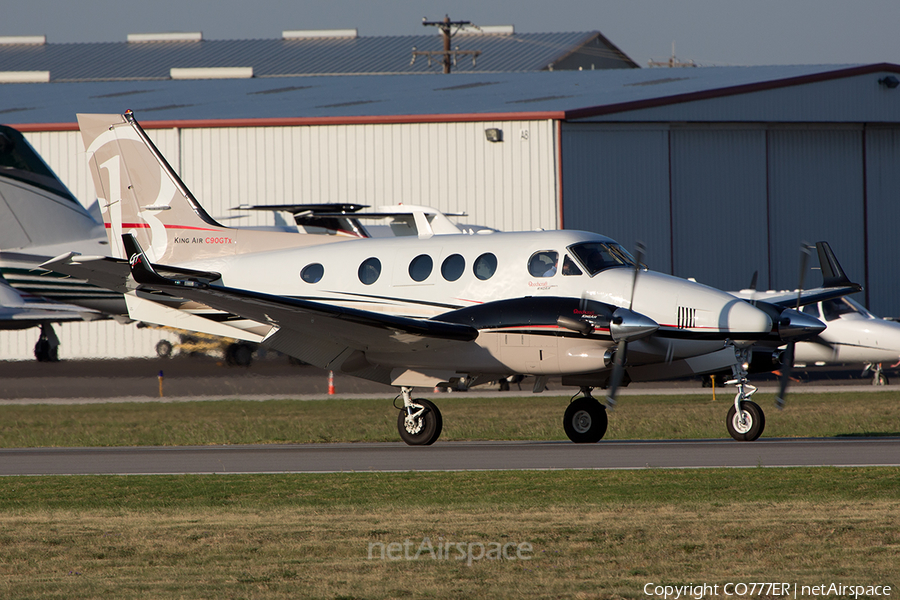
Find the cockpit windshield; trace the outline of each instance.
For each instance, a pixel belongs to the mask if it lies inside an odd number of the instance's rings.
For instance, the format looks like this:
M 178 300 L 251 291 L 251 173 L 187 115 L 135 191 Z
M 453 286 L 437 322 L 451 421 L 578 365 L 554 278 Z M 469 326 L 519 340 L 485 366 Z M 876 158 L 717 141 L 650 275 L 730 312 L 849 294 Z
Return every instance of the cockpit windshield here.
M 837 299 L 822 301 L 822 309 L 823 315 L 826 321 L 831 321 L 837 319 L 842 315 L 851 314 L 858 314 L 864 318 L 873 319 L 873 315 L 857 302 L 847 297 L 842 297 Z
M 606 269 L 617 267 L 634 267 L 635 259 L 623 248 L 617 242 L 585 242 L 573 245 L 568 248 L 585 268 L 588 273 L 592 276 Z
M 32 148 L 21 133 L 17 130 L 0 124 L 0 176 L 24 182 L 54 193 L 76 203 L 78 202 L 59 180 L 49 167 Z

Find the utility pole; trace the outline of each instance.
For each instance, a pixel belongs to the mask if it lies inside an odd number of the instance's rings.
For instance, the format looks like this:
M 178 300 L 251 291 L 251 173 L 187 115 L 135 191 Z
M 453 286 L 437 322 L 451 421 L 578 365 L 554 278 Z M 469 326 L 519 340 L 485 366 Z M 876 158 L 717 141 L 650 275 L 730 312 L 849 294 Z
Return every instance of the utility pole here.
M 423 18 L 423 26 L 435 26 L 439 28 L 443 39 L 443 51 L 419 51 L 413 46 L 411 65 L 413 64 L 418 56 L 426 56 L 430 66 L 434 57 L 441 57 L 444 74 L 450 74 L 453 63 L 455 65 L 459 55 L 467 55 L 472 57 L 474 67 L 476 58 L 482 53 L 479 51 L 461 50 L 457 47 L 455 50 L 451 50 L 451 38 L 463 27 L 472 23 L 468 21 L 451 21 L 447 14 L 444 19 L 440 21 L 428 21 L 427 18 Z M 456 27 L 456 31 L 451 31 L 451 27 Z
M 675 43 L 673 40 L 672 47 L 672 56 L 666 61 L 657 61 L 649 60 L 648 63 L 650 67 L 667 67 L 671 68 L 680 67 L 697 67 L 693 60 L 687 61 L 681 61 L 676 58 L 675 51 Z

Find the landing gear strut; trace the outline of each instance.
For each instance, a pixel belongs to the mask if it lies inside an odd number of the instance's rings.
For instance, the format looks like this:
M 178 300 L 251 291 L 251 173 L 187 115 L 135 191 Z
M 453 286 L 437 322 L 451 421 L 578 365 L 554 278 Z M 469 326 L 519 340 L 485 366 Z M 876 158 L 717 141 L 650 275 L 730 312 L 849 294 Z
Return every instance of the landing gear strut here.
M 432 402 L 424 399 L 411 399 L 411 387 L 401 387 L 401 394 L 404 404 L 400 409 L 398 416 L 398 429 L 401 439 L 409 445 L 432 445 L 439 437 L 442 430 L 442 419 L 440 411 Z
M 565 431 L 570 440 L 576 443 L 597 443 L 604 435 L 608 426 L 608 419 L 606 407 L 595 399 L 592 395 L 592 388 L 583 386 L 580 391 L 582 397 L 572 400 L 565 412 L 563 423 Z
M 874 363 L 866 365 L 863 371 L 863 376 L 867 371 L 872 371 L 872 380 L 871 382 L 873 386 L 883 386 L 889 383 L 887 376 L 884 374 L 883 370 L 882 363 Z
M 49 323 L 42 323 L 40 336 L 34 348 L 34 354 L 37 361 L 42 362 L 59 362 L 58 351 L 60 343 L 51 324 Z
M 733 374 L 733 379 L 727 381 L 726 385 L 735 384 L 738 388 L 733 405 L 728 412 L 726 419 L 726 427 L 733 439 L 740 441 L 753 441 L 759 438 L 765 428 L 765 417 L 761 408 L 749 399 L 758 389 L 749 384 L 747 378 L 747 372 L 744 367 L 745 361 L 740 359 L 740 363 L 732 366 Z M 738 357 L 743 360 L 743 350 Z

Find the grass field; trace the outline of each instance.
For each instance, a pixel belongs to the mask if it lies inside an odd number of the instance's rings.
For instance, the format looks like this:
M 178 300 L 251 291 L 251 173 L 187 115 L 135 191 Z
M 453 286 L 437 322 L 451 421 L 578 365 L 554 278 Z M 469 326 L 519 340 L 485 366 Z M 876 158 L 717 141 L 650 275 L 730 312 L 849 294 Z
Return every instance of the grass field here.
M 786 582 L 799 586 L 831 585 L 892 586 L 891 598 L 900 595 L 900 468 L 754 469 L 248 475 L 20 477 L 0 478 L 0 598 L 320 598 L 325 599 L 462 598 L 646 598 L 644 585 L 720 585 L 719 593 L 704 596 L 724 599 L 724 583 Z M 306 402 L 218 402 L 0 407 L 0 437 L 4 446 L 63 446 L 396 440 L 395 414 L 389 400 Z M 766 436 L 841 436 L 896 435 L 900 428 L 899 395 L 885 392 L 855 396 L 793 395 L 785 412 L 770 409 L 771 397 L 756 396 L 768 413 Z M 540 397 L 484 399 L 439 395 L 445 423 L 443 439 L 562 439 L 561 415 L 569 398 Z M 728 401 L 696 397 L 624 397 L 610 419 L 610 438 L 726 437 L 723 423 Z M 797 597 L 827 597 L 799 590 Z
M 900 556 L 900 502 L 897 469 L 817 469 L 782 469 L 356 474 L 254 476 L 102 477 L 6 478 L 0 482 L 0 597 L 9 598 L 641 598 L 646 583 L 669 584 L 780 581 L 812 586 L 832 582 L 895 586 L 900 584 L 896 569 Z M 522 558 L 508 552 L 509 559 L 457 558 L 457 542 L 477 557 L 479 544 L 529 544 Z M 443 559 L 417 549 L 452 542 L 454 551 Z M 378 548 L 393 543 L 398 550 L 382 559 Z
M 0 406 L 0 447 L 175 445 L 326 442 L 397 441 L 396 414 L 389 400 L 251 401 L 75 405 Z M 792 394 L 787 408 L 779 412 L 773 405 L 773 395 L 758 394 L 754 397 L 767 414 L 765 437 L 802 437 L 900 435 L 900 391 L 857 394 Z M 565 439 L 561 418 L 570 398 L 547 395 L 468 397 L 463 394 L 428 394 L 442 411 L 444 424 L 441 440 L 532 440 Z M 624 396 L 611 414 L 607 439 L 727 438 L 724 422 L 733 395 L 721 393 L 715 402 L 708 396 Z

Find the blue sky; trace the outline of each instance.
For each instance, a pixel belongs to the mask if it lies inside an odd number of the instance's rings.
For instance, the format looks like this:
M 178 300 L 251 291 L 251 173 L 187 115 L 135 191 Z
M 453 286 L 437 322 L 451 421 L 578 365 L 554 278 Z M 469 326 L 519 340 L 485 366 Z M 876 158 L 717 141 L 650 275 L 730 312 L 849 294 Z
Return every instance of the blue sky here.
M 600 31 L 642 66 L 650 59 L 666 60 L 675 41 L 677 57 L 704 65 L 838 64 L 886 62 L 900 63 L 900 0 L 678 0 L 672 1 L 538 0 L 457 0 L 450 2 L 399 0 L 380 2 L 369 0 L 6 0 L 0 19 L 0 35 L 46 35 L 50 43 L 124 41 L 128 33 L 151 33 L 177 31 L 202 31 L 206 39 L 280 38 L 282 30 L 356 28 L 362 36 L 421 34 L 421 18 L 440 19 L 449 11 L 452 19 L 466 19 L 480 25 L 514 25 L 518 32 Z

